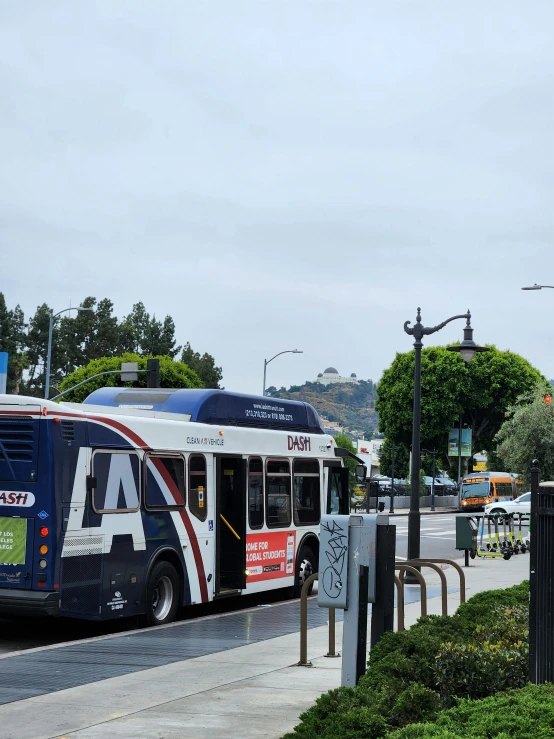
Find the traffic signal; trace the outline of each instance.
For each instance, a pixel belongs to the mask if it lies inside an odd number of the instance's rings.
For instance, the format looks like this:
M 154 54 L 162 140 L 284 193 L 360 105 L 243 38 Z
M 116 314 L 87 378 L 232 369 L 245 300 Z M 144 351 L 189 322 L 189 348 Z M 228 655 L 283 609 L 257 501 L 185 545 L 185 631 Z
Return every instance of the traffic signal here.
M 160 368 L 158 359 L 147 359 L 147 388 L 160 388 Z
M 549 394 L 545 394 L 543 397 L 545 403 L 550 404 L 552 400 L 552 396 Z

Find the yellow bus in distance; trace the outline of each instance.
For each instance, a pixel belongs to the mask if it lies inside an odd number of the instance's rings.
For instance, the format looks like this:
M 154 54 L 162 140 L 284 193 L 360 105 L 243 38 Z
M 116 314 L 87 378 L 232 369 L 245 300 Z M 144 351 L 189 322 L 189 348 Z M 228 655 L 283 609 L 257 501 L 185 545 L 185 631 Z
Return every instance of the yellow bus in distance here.
M 513 474 L 504 472 L 477 472 L 465 476 L 462 480 L 459 493 L 459 503 L 458 507 L 460 511 L 466 511 L 483 510 L 485 505 L 502 501 L 512 500 L 519 495 L 518 487 L 523 485 Z

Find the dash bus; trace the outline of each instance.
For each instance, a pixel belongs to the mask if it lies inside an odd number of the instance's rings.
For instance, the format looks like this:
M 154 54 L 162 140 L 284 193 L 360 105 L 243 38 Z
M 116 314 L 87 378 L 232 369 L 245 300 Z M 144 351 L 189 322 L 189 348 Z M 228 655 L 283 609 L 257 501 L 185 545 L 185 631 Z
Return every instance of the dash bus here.
M 141 614 L 150 626 L 172 621 L 179 607 L 224 597 L 281 588 L 299 590 L 306 578 L 318 569 L 320 513 L 349 513 L 348 475 L 333 439 L 322 431 L 316 411 L 307 403 L 236 394 L 225 391 L 103 388 L 92 393 L 83 404 L 60 403 L 10 395 L 0 396 L 0 615 L 43 614 L 102 620 Z

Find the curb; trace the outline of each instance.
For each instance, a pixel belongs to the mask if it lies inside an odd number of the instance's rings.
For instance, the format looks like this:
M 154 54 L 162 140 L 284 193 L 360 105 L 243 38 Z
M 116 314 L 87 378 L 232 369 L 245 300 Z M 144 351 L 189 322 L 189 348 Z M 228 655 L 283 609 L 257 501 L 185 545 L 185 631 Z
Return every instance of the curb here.
M 459 511 L 455 508 L 444 508 L 440 510 L 430 511 L 419 511 L 420 515 L 425 516 L 431 516 L 443 514 L 448 513 L 456 513 Z M 403 511 L 401 512 L 394 511 L 396 512 L 387 515 L 398 516 L 405 516 L 409 515 L 409 510 Z M 386 511 L 382 512 L 386 514 Z
M 453 513 L 457 513 L 459 512 L 457 508 L 441 508 L 443 509 L 432 511 L 427 510 L 423 511 L 419 510 L 420 516 L 430 516 Z M 393 516 L 408 516 L 410 511 L 407 509 L 402 509 L 399 511 L 394 511 L 392 514 L 385 510 L 381 513 L 388 515 Z M 366 513 L 366 511 L 359 510 L 361 511 L 354 511 L 351 513 Z

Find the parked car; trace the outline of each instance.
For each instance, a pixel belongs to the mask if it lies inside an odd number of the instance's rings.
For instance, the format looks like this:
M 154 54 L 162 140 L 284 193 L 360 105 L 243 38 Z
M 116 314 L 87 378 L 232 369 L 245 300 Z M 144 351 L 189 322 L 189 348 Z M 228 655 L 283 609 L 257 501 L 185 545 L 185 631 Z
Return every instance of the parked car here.
M 531 492 L 527 492 L 512 500 L 506 501 L 502 501 L 485 505 L 484 509 L 485 513 L 522 513 L 528 515 L 530 514 L 531 504 Z
M 444 477 L 437 478 L 440 483 L 443 487 L 444 495 L 453 495 L 457 494 L 458 489 L 458 485 L 451 479 L 443 476 Z

